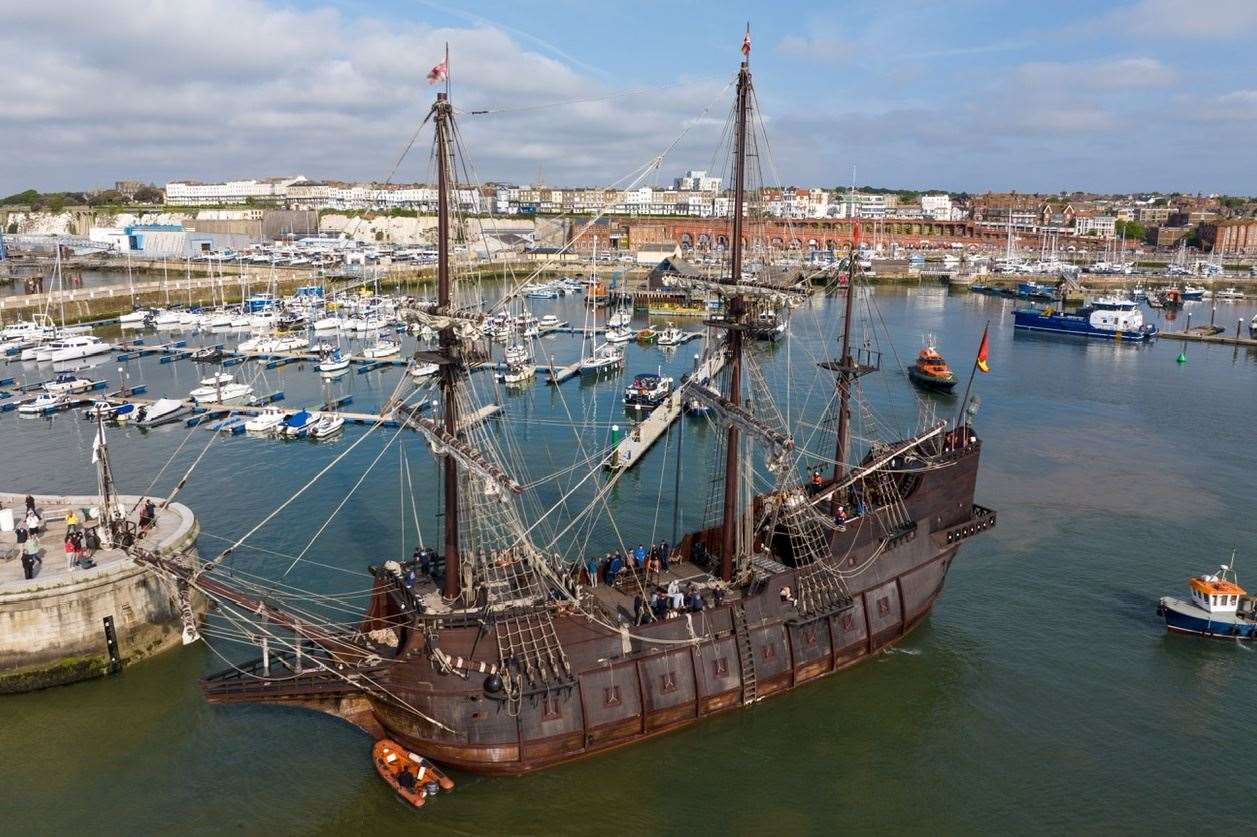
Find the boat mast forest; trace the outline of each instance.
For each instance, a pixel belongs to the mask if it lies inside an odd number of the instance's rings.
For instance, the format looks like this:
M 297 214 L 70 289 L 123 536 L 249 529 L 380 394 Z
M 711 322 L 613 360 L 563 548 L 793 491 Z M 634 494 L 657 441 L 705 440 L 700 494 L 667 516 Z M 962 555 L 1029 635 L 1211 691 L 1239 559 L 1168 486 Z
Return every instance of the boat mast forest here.
M 839 671 L 899 641 L 927 616 L 962 541 L 996 524 L 995 512 L 973 503 L 981 446 L 967 409 L 953 426 L 923 408 L 919 430 L 887 442 L 865 433 L 861 459 L 853 463 L 853 402 L 866 432 L 879 426 L 860 392 L 860 379 L 879 366 L 870 340 L 853 350 L 853 314 L 861 291 L 853 246 L 846 276 L 832 276 L 823 292 L 845 295 L 839 359 L 815 358 L 804 367 L 827 395 L 823 420 L 809 424 L 770 383 L 761 364 L 793 310 L 805 311 L 816 277 L 781 273 L 756 229 L 757 163 L 767 153 L 752 82 L 748 28 L 728 128 L 735 209 L 729 222 L 727 274 L 678 277 L 678 284 L 718 296 L 723 304 L 707 321 L 710 333 L 704 369 L 723 368 L 723 387 L 710 375 L 693 373 L 682 380 L 678 400 L 698 405 L 721 432 L 706 520 L 660 556 L 612 569 L 592 558 L 591 540 L 609 527 L 627 555 L 607 497 L 624 471 L 608 467 L 615 446 L 592 442 L 597 427 L 572 418 L 576 461 L 560 497 L 544 508 L 538 481 L 524 475 L 507 413 L 497 425 L 483 420 L 493 409 L 471 369 L 487 357 L 483 325 L 537 275 L 511 282 L 502 299 L 490 305 L 455 275 L 450 244 L 460 225 L 454 195 L 468 166 L 448 90 L 438 93 L 429 113 L 439 195 L 437 301 L 417 316 L 440 335 L 436 351 L 417 351 L 411 365 L 438 364 L 435 383 L 404 375 L 384 411 L 422 435 L 441 464 L 441 552 L 369 567 L 373 580 L 365 614 L 350 614 L 346 597 L 324 596 L 231 566 L 229 557 L 343 457 L 347 450 L 238 540 L 201 565 L 131 545 L 133 558 L 219 605 L 201 631 L 208 643 L 218 638 L 261 645 L 260 656 L 205 679 L 204 692 L 210 701 L 273 703 L 325 711 L 446 766 L 492 774 L 524 773 L 646 739 Z M 423 414 L 433 385 L 439 394 L 439 417 Z M 836 455 L 815 453 L 817 437 Z M 686 483 L 703 484 L 703 474 L 686 474 Z

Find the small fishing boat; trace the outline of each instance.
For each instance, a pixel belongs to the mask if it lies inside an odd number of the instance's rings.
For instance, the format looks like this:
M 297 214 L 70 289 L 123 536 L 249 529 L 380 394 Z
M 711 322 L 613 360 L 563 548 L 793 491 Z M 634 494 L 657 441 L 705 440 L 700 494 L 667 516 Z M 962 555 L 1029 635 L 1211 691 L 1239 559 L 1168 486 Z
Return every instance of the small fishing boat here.
M 374 344 L 363 349 L 363 356 L 367 358 L 376 359 L 390 357 L 399 354 L 400 350 L 400 343 L 394 340 L 380 339 Z
M 18 413 L 32 415 L 41 415 L 55 410 L 67 403 L 64 394 L 54 393 L 43 393 L 33 401 L 22 404 L 18 407 Z
M 685 332 L 671 324 L 669 326 L 660 331 L 657 340 L 659 346 L 676 346 L 682 344 L 685 338 Z
M 673 381 L 671 377 L 665 377 L 657 373 L 637 374 L 632 383 L 625 388 L 624 401 L 626 406 L 634 409 L 653 408 L 662 403 L 671 394 Z
M 1237 582 L 1233 568 L 1234 558 L 1233 554 L 1231 564 L 1221 564 L 1217 573 L 1192 577 L 1188 581 L 1190 597 L 1186 600 L 1167 596 L 1160 599 L 1157 611 L 1166 621 L 1167 631 L 1215 638 L 1248 640 L 1257 638 L 1257 598 L 1251 597 Z
M 648 344 L 655 343 L 658 338 L 658 333 L 652 328 L 647 327 L 638 331 L 636 335 L 637 342 Z
M 246 431 L 257 433 L 271 433 L 283 423 L 285 416 L 284 411 L 271 407 L 264 410 L 260 413 L 247 419 L 244 426 Z
M 381 739 L 373 746 L 373 760 L 380 776 L 404 800 L 415 807 L 422 807 L 429 796 L 434 796 L 442 790 L 449 791 L 454 787 L 453 781 L 427 759 L 410 752 L 388 739 Z
M 439 366 L 435 363 L 422 363 L 411 367 L 409 374 L 415 378 L 423 378 L 432 376 L 439 372 Z
M 191 405 L 179 399 L 162 398 L 147 406 L 141 406 L 136 410 L 134 422 L 137 427 L 150 428 L 176 421 L 192 411 Z
M 317 422 L 317 416 L 306 410 L 301 410 L 283 419 L 281 427 L 282 434 L 289 437 L 299 437 L 305 435 L 311 426 Z
M 337 415 L 331 414 L 321 416 L 313 425 L 308 428 L 307 435 L 315 439 L 327 438 L 334 435 L 342 430 L 345 424 L 345 419 Z
M 1190 301 L 1198 301 L 1203 299 L 1206 289 L 1202 286 L 1195 286 L 1188 283 L 1184 285 L 1182 292 L 1182 299 Z
M 932 339 L 927 338 L 926 344 L 918 354 L 915 364 L 908 368 L 908 376 L 912 383 L 923 389 L 946 392 L 951 392 L 957 382 L 955 376 L 934 346 Z

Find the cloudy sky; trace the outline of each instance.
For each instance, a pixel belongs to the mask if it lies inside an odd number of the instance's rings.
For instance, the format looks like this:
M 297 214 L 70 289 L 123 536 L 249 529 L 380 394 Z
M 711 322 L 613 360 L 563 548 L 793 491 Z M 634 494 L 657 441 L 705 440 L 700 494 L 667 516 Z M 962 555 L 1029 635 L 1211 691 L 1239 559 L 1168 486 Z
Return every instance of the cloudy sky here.
M 423 78 L 450 43 L 456 107 L 497 113 L 462 117 L 462 135 L 480 180 L 603 185 L 612 183 L 674 144 L 653 183 L 664 184 L 685 169 L 710 167 L 719 141 L 745 21 L 753 25 L 752 67 L 776 174 L 768 182 L 837 185 L 851 180 L 888 186 L 1037 191 L 1156 189 L 1257 194 L 1257 0 L 1134 0 L 1034 3 L 971 0 L 871 2 L 688 0 L 625 2 L 413 0 L 0 0 L 0 192 L 87 188 L 121 180 L 216 179 L 298 173 L 312 178 L 385 179 L 429 106 L 433 92 Z M 425 180 L 431 169 L 425 133 L 394 179 Z

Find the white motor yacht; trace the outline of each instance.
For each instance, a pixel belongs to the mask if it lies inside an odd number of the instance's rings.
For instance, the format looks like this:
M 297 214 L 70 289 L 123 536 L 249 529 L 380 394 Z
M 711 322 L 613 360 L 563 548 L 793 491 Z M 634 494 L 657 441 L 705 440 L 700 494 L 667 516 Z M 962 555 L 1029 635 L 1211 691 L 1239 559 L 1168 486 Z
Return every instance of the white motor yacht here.
M 48 359 L 55 363 L 79 360 L 115 351 L 115 347 L 94 336 L 88 335 L 79 335 L 66 338 L 47 344 L 48 351 Z M 43 359 L 42 351 L 38 359 Z
M 241 383 L 220 384 L 198 387 L 190 392 L 190 398 L 199 403 L 226 403 L 238 401 L 252 396 L 254 390 L 249 385 Z
M 273 407 L 268 407 L 258 414 L 245 421 L 245 431 L 259 433 L 269 433 L 274 431 L 283 423 L 285 416 L 284 411 Z
M 372 345 L 363 349 L 363 356 L 369 358 L 375 359 L 384 358 L 396 355 L 400 353 L 400 344 L 396 341 L 385 339 L 381 339 Z

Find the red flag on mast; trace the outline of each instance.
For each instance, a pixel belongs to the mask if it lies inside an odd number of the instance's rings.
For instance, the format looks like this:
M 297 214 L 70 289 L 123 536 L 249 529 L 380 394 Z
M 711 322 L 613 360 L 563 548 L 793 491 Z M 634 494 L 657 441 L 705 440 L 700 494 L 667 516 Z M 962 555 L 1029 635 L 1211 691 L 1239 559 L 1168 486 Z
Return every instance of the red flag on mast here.
M 990 370 L 988 362 L 989 347 L 988 336 L 989 325 L 984 330 L 977 356 L 976 363 L 977 367 L 984 373 L 989 373 Z
M 744 56 L 749 57 L 751 50 L 751 35 L 750 37 L 749 26 L 742 41 L 741 51 Z
M 448 61 L 443 61 L 431 69 L 426 78 L 429 84 L 433 84 L 445 80 L 448 76 Z

